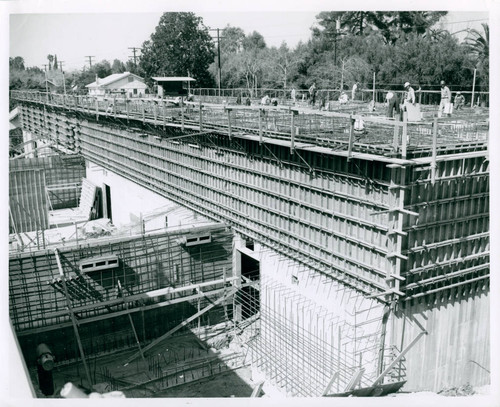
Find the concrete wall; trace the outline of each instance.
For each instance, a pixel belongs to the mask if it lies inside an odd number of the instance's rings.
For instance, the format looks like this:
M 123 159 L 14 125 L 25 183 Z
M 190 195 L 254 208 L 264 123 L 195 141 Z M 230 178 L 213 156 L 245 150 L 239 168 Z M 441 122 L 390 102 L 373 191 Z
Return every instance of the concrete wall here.
M 403 389 L 409 391 L 418 391 L 427 390 L 436 391 L 455 386 L 460 386 L 469 383 L 474 386 L 481 386 L 490 382 L 490 313 L 490 303 L 489 286 L 480 282 L 478 287 L 454 288 L 444 293 L 429 296 L 424 300 L 412 300 L 402 304 L 392 322 L 393 345 L 399 350 L 403 349 L 423 328 L 429 333 L 421 338 L 405 357 L 403 364 L 408 382 Z
M 168 225 L 168 231 L 183 227 L 208 225 L 214 223 L 190 210 L 185 208 L 141 186 L 94 163 L 87 161 L 87 178 L 102 189 L 104 195 L 104 185 L 109 185 L 111 192 L 112 218 L 114 226 L 121 227 L 132 224 L 139 228 L 142 219 L 146 232 L 163 229 Z

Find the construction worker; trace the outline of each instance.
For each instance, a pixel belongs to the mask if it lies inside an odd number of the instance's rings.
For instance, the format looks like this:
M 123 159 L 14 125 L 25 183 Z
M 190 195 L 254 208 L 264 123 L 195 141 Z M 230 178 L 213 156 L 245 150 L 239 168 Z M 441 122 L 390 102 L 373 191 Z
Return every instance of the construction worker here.
M 403 103 L 406 104 L 410 104 L 414 105 L 415 103 L 415 93 L 413 88 L 411 87 L 409 82 L 405 82 L 404 87 L 405 91 Z
M 355 100 L 356 93 L 358 86 L 358 82 L 355 82 L 353 85 L 352 89 L 352 93 L 351 100 Z
M 452 107 L 451 100 L 451 94 L 450 89 L 446 86 L 445 81 L 441 81 L 440 83 L 441 87 L 441 99 L 438 112 L 438 117 L 442 117 L 443 113 L 447 115 L 447 116 L 451 116 L 451 111 Z
M 342 104 L 346 104 L 348 101 L 348 95 L 344 92 L 346 91 L 342 91 L 342 92 L 339 98 L 339 103 Z
M 294 106 L 296 102 L 296 90 L 293 88 L 292 87 L 291 94 L 291 99 Z
M 457 92 L 454 101 L 454 109 L 457 110 L 458 110 L 464 107 L 465 103 L 465 97 L 460 93 L 462 92 Z
M 392 118 L 394 117 L 394 109 L 399 116 L 400 112 L 400 101 L 398 95 L 394 92 L 389 91 L 386 96 L 386 100 L 388 108 L 387 113 L 387 117 Z
M 407 111 L 407 120 L 411 122 L 416 122 L 422 120 L 422 115 L 420 109 L 420 105 L 416 103 L 415 92 L 413 88 L 411 87 L 409 81 L 404 84 L 405 91 L 403 103 L 403 111 Z
M 314 107 L 315 103 L 316 95 L 316 86 L 314 82 L 309 89 L 310 101 L 312 107 Z
M 269 105 L 271 100 L 270 101 L 270 97 L 266 94 L 261 100 L 261 105 Z

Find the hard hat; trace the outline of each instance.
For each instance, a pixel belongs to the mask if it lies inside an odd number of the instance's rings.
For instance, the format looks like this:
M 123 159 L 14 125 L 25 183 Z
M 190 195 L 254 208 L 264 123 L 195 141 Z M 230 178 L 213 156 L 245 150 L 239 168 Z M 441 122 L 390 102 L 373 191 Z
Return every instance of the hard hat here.
M 405 88 L 411 85 L 410 84 L 409 82 L 405 82 L 404 86 Z
M 441 85 L 445 85 L 445 81 L 441 81 L 440 83 Z
M 457 91 L 457 95 L 461 94 L 460 90 L 458 93 Z

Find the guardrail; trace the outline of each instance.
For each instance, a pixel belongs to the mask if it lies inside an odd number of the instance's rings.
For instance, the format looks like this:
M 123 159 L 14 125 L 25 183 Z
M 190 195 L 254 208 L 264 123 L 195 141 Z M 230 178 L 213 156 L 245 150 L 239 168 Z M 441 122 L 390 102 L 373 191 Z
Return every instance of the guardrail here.
M 172 125 L 201 131 L 217 131 L 226 133 L 230 137 L 241 134 L 257 134 L 262 145 L 265 137 L 289 141 L 291 152 L 297 147 L 297 143 L 309 143 L 352 152 L 374 148 L 379 152 L 391 153 L 405 158 L 409 148 L 417 148 L 469 143 L 483 143 L 488 140 L 489 120 L 487 114 L 475 114 L 471 109 L 452 118 L 443 118 L 438 120 L 410 122 L 406 111 L 394 119 L 382 116 L 378 105 L 378 112 L 374 112 L 359 104 L 343 105 L 332 103 L 328 108 L 353 109 L 350 113 L 340 111 L 318 110 L 300 104 L 296 106 L 284 105 L 271 106 L 253 104 L 249 106 L 237 105 L 231 100 L 226 100 L 224 104 L 208 104 L 201 101 L 189 102 L 180 100 L 157 98 L 131 99 L 118 96 L 100 97 L 24 91 L 11 91 L 11 97 L 19 100 L 38 103 L 48 106 L 63 108 L 94 116 L 98 121 L 100 117 L 110 117 L 129 120 L 138 120 L 156 125 Z M 423 117 L 427 116 L 429 112 L 424 112 Z M 356 109 L 363 112 L 355 114 Z

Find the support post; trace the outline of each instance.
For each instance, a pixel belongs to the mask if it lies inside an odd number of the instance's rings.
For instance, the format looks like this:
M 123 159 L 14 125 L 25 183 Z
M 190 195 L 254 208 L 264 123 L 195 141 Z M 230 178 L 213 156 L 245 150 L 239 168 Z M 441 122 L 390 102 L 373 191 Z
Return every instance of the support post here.
M 350 161 L 352 157 L 353 139 L 353 134 L 354 120 L 355 120 L 353 116 L 354 112 L 352 112 L 349 119 L 349 133 L 348 152 L 347 160 L 348 162 Z
M 474 105 L 474 97 L 475 91 L 476 73 L 476 68 L 474 68 L 473 81 L 472 91 L 471 100 L 471 109 Z
M 385 376 L 399 361 L 416 343 L 420 338 L 422 335 L 427 334 L 427 331 L 421 331 L 402 351 L 388 366 L 376 379 L 371 386 L 375 386 L 381 382 Z
M 405 108 L 404 112 L 403 113 L 403 123 L 402 142 L 402 159 L 406 158 L 407 154 L 407 145 L 408 141 L 407 137 L 408 137 L 407 131 L 407 127 L 408 113 Z
M 203 131 L 203 120 L 202 107 L 201 100 L 200 98 L 199 105 L 199 124 L 200 132 Z
M 233 138 L 232 137 L 231 120 L 231 110 L 233 109 L 226 108 L 227 112 L 228 122 L 228 131 L 229 139 Z
M 98 100 L 96 96 L 95 100 L 95 104 L 96 116 L 96 120 L 100 119 L 99 118 L 99 113 Z
M 69 297 L 67 288 L 66 281 L 60 259 L 57 247 L 54 251 L 59 272 L 61 278 L 68 310 L 68 313 L 72 321 L 73 328 L 82 360 L 87 378 L 90 388 L 93 384 L 88 366 L 86 361 L 84 352 L 79 333 L 76 320 Z
M 384 307 L 382 321 L 381 332 L 379 348 L 378 365 L 377 370 L 377 374 L 381 374 L 383 370 L 384 360 L 385 341 L 387 324 L 389 317 L 391 308 L 387 303 Z
M 436 117 L 434 118 L 433 127 L 432 152 L 431 171 L 431 185 L 435 185 L 436 173 L 436 169 L 437 163 L 436 165 L 437 149 L 437 136 L 438 130 L 437 132 L 438 124 L 438 118 Z
M 339 371 L 336 371 L 332 376 L 329 382 L 322 393 L 322 396 L 325 396 L 330 392 L 331 388 L 336 380 L 338 379 L 339 375 Z
M 147 362 L 144 356 L 140 342 L 134 325 L 133 320 L 130 313 L 127 313 L 135 339 L 139 349 L 140 355 L 145 364 L 147 365 Z M 124 296 L 123 290 L 119 279 L 118 281 L 118 289 L 121 297 L 123 298 Z M 125 304 L 127 311 L 129 307 L 127 301 Z
M 400 126 L 399 127 L 400 118 L 400 114 L 396 114 L 395 121 L 396 123 L 394 129 L 393 144 L 393 148 L 394 152 L 397 152 L 399 148 L 399 138 L 400 130 L 399 132 Z
M 296 112 L 292 110 L 291 115 L 291 136 L 290 153 L 292 154 L 294 153 L 295 145 L 295 116 Z
M 184 103 L 183 96 L 181 96 L 180 104 L 181 108 L 181 130 L 184 131 Z
M 259 145 L 261 145 L 263 141 L 263 137 L 262 122 L 262 118 L 264 111 L 261 109 L 259 109 L 259 123 L 258 121 L 259 127 Z

